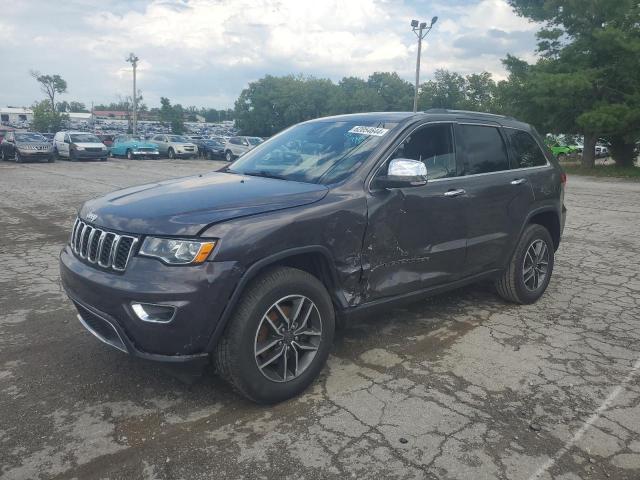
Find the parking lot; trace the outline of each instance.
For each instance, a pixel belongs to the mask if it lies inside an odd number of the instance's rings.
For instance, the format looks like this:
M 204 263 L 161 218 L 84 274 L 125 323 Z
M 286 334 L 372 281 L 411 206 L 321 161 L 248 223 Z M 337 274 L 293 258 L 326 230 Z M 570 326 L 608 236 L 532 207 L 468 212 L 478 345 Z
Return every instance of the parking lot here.
M 76 211 L 84 200 L 124 186 L 208 171 L 224 164 L 205 160 L 110 161 L 106 162 L 35 164 L 0 163 L 0 475 L 7 479 L 60 478 L 143 478 L 147 479 L 246 478 L 331 478 L 522 479 L 640 479 L 640 183 L 569 177 L 567 195 L 568 219 L 549 290 L 537 304 L 525 306 L 505 304 L 488 285 L 478 285 L 359 320 L 339 331 L 329 364 L 318 381 L 302 397 L 268 408 L 246 402 L 206 368 L 168 367 L 133 359 L 96 341 L 80 324 L 58 281 L 57 253 L 68 239 Z

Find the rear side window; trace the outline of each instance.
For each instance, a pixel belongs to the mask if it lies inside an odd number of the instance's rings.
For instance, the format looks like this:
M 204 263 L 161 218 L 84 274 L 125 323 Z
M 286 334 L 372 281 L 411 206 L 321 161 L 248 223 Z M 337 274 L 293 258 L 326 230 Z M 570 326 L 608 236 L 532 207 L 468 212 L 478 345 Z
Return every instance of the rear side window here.
M 461 124 L 459 127 L 459 141 L 461 149 L 463 161 L 463 175 L 469 175 L 508 170 L 509 164 L 505 145 L 501 135 L 497 127 L 480 125 L 469 125 Z
M 534 138 L 528 133 L 524 131 L 513 129 L 504 129 L 509 141 L 514 161 L 514 168 L 525 168 L 546 165 L 546 158 Z

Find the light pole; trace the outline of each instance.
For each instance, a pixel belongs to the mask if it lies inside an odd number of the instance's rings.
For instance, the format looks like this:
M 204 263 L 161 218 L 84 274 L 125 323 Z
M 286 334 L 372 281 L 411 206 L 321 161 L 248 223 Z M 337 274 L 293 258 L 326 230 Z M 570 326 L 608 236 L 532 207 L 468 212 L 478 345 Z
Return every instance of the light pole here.
M 133 105 L 132 118 L 132 131 L 133 135 L 137 135 L 137 101 L 136 78 L 136 74 L 137 64 L 139 59 L 134 53 L 130 53 L 126 61 L 132 64 L 133 70 L 133 94 L 132 101 Z
M 421 23 L 415 19 L 411 21 L 411 28 L 418 38 L 418 46 L 416 68 L 415 92 L 414 96 L 413 113 L 417 112 L 417 108 L 419 85 L 420 64 L 421 58 L 421 47 L 422 41 L 430 31 L 439 18 L 435 16 L 431 19 L 431 23 L 428 27 L 426 22 Z

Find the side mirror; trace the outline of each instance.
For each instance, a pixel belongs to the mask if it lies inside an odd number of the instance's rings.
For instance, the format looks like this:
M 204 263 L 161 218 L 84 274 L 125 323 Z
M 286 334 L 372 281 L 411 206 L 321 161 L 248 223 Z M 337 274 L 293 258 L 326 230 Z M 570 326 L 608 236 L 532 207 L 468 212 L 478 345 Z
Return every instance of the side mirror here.
M 401 188 L 422 186 L 427 183 L 427 170 L 424 162 L 403 158 L 395 158 L 389 163 L 387 175 L 376 177 L 373 184 L 377 188 Z

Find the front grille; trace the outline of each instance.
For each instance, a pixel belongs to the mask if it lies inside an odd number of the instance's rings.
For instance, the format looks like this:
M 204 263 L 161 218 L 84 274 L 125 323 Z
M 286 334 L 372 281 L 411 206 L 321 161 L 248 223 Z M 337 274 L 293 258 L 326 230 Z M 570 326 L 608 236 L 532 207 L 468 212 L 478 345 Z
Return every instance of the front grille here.
M 88 152 L 101 152 L 102 150 L 102 148 L 98 147 L 88 147 L 84 149 Z
M 91 226 L 78 218 L 74 224 L 70 241 L 71 248 L 78 257 L 92 264 L 95 264 L 103 268 L 112 269 L 116 271 L 124 271 L 138 241 L 136 237 L 126 235 L 122 235 Z
M 147 152 L 147 151 L 151 152 L 156 150 L 155 148 L 149 147 L 141 147 L 136 150 L 141 151 L 143 151 Z

